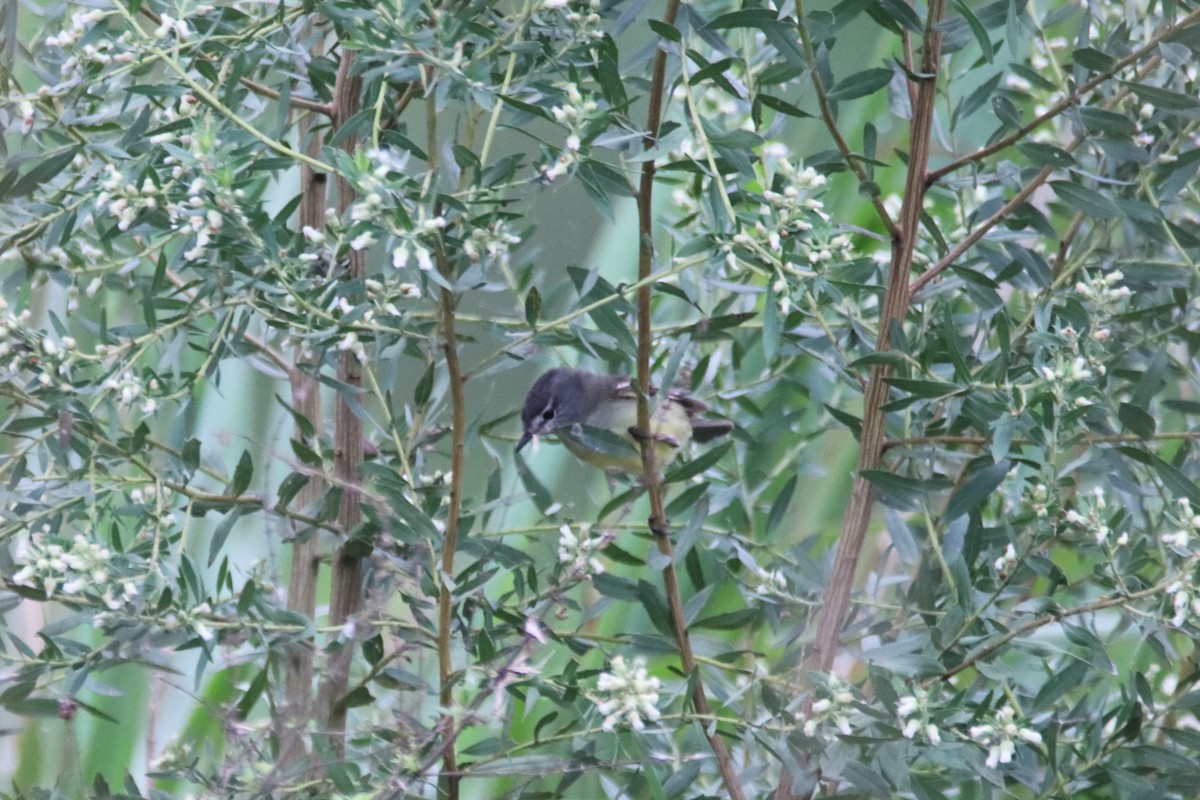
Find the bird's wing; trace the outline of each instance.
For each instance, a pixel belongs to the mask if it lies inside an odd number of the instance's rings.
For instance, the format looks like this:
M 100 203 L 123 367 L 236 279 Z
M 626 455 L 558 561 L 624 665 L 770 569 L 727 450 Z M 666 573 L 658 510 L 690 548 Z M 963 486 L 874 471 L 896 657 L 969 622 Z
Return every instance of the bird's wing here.
M 685 409 L 689 415 L 699 414 L 709 410 L 707 404 L 680 389 L 670 389 L 668 393 L 668 398 Z M 613 385 L 613 393 L 615 397 L 632 399 L 636 400 L 637 394 L 628 378 L 621 378 Z M 652 396 L 658 394 L 658 386 L 652 386 L 649 391 Z

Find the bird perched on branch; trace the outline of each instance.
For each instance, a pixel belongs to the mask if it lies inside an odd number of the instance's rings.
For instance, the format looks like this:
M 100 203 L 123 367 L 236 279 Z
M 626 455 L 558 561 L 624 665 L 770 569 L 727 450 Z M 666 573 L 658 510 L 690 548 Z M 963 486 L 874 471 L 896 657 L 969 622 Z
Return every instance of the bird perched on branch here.
M 567 448 L 580 459 L 607 470 L 639 474 L 643 471 L 639 441 L 649 439 L 655 442 L 655 464 L 661 471 L 689 441 L 706 442 L 729 432 L 733 427 L 731 421 L 701 417 L 709 406 L 681 390 L 669 390 L 665 399 L 660 399 L 654 407 L 650 432 L 639 431 L 637 424 L 637 393 L 629 377 L 599 374 L 568 368 L 555 368 L 542 375 L 529 390 L 522 412 L 523 433 L 516 447 L 519 452 L 534 436 L 556 434 Z M 657 395 L 657 388 L 651 387 L 650 395 Z

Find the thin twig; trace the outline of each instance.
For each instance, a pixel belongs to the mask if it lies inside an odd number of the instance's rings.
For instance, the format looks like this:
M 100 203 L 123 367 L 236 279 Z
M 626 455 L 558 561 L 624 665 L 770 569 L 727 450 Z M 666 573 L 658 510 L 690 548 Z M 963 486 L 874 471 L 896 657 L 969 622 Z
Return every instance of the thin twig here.
M 1173 575 L 1170 579 L 1144 590 L 1092 602 L 1074 608 L 1042 615 L 1009 629 L 996 639 L 978 647 L 970 653 L 958 664 L 948 669 L 937 677 L 927 681 L 927 686 L 939 680 L 947 680 L 957 674 L 973 666 L 1008 643 L 1031 631 L 1068 618 L 1113 607 L 1127 604 L 1133 601 L 1160 594 L 1178 580 L 1178 576 Z
M 638 271 L 640 284 L 637 295 L 638 321 L 637 375 L 640 388 L 637 404 L 638 427 L 645 435 L 641 442 L 643 475 L 651 510 L 649 527 L 664 558 L 663 583 L 683 672 L 692 685 L 692 703 L 695 713 L 704 719 L 712 716 L 690 641 L 674 563 L 673 550 L 664 509 L 663 487 L 656 463 L 649 402 L 650 366 L 652 343 L 650 275 L 653 267 L 653 194 L 655 170 L 655 159 L 647 159 L 642 166 L 638 197 L 639 241 Z M 651 79 L 644 147 L 649 152 L 657 143 L 664 96 L 667 52 L 661 46 L 655 56 Z M 714 754 L 728 796 L 734 800 L 744 800 L 745 796 L 728 750 L 714 722 L 701 727 Z M 680 4 L 679 0 L 670 0 L 663 16 L 664 25 L 673 26 Z
M 809 67 L 809 73 L 821 115 L 826 127 L 844 161 L 857 178 L 861 187 L 872 183 L 870 177 L 841 134 L 828 97 L 828 92 L 818 70 L 816 54 L 804 17 L 803 0 L 795 0 L 798 31 Z M 898 232 L 896 224 L 884 205 L 882 195 L 877 191 L 870 193 L 870 201 L 890 238 L 894 240 Z
M 1068 94 L 1060 101 L 1008 136 L 928 173 L 926 179 L 927 185 L 931 185 L 947 175 L 969 164 L 974 163 L 1021 141 L 1030 133 L 1042 125 L 1080 103 L 1083 97 L 1120 73 L 1123 69 L 1149 55 L 1156 57 L 1159 44 L 1167 38 L 1200 20 L 1200 9 L 1196 9 L 1174 25 L 1163 29 L 1144 45 L 1116 62 L 1111 70 L 1097 75 Z

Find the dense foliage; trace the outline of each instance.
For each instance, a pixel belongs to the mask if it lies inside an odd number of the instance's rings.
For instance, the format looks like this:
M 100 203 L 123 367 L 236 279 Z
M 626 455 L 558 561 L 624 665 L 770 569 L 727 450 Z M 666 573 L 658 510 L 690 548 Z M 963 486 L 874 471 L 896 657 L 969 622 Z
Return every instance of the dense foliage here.
M 1184 4 L 847 0 L 835 6 L 624 1 L 212 3 L 99 0 L 6 6 L 0 229 L 1 692 L 10 796 L 139 796 L 572 797 L 1189 798 L 1200 783 L 1200 498 L 1199 415 L 1200 14 Z M 541 370 L 566 363 L 635 376 L 638 354 L 657 383 L 687 388 L 736 425 L 729 440 L 691 449 L 662 475 L 605 479 L 549 441 L 515 455 L 520 399 Z M 663 489 L 670 541 L 645 524 Z

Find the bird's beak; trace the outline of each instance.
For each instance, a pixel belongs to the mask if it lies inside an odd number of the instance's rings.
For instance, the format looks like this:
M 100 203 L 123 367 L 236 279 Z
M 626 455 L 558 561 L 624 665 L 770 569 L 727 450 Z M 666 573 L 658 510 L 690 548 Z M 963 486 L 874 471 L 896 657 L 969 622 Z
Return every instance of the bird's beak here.
M 525 431 L 519 440 L 516 446 L 515 451 L 520 451 L 533 438 L 533 434 L 528 431 Z

